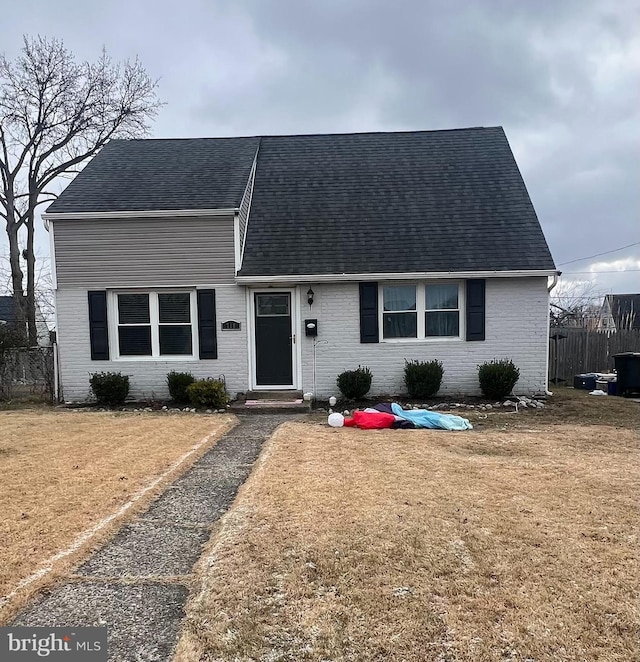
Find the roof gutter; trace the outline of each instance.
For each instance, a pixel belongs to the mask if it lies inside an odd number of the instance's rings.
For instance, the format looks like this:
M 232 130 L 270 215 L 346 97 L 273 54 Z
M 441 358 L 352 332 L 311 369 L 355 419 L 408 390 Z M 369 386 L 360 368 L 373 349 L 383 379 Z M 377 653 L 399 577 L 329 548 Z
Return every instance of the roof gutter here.
M 551 268 L 546 270 L 479 271 L 416 272 L 392 273 L 315 274 L 264 276 L 236 276 L 235 280 L 239 284 L 278 284 L 308 282 L 350 282 L 388 280 L 442 279 L 461 278 L 503 278 L 526 277 L 547 277 L 556 275 L 557 271 Z
M 52 220 L 101 220 L 135 218 L 163 218 L 211 216 L 211 217 L 222 216 L 232 216 L 239 211 L 238 207 L 232 208 L 206 209 L 150 210 L 141 210 L 102 212 L 96 211 L 95 212 L 43 213 L 41 218 L 45 221 Z

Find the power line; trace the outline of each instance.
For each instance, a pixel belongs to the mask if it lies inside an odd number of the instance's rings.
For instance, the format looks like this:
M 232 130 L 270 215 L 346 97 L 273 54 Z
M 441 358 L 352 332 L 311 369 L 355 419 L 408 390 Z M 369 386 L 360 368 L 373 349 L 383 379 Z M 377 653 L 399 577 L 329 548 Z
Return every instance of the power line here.
M 605 274 L 621 274 L 635 272 L 640 272 L 640 269 L 626 269 L 624 270 L 600 271 L 585 271 L 563 272 L 563 275 L 592 274 L 590 275 Z
M 620 251 L 640 244 L 640 242 L 636 242 L 631 244 L 614 249 L 585 257 L 576 259 L 562 263 L 556 266 L 562 266 L 585 260 Z

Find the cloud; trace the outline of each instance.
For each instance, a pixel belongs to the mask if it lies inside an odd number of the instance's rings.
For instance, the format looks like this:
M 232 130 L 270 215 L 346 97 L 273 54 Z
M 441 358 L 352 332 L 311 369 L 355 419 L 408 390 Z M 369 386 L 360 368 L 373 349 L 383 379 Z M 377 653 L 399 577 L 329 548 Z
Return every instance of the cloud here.
M 564 292 L 575 292 L 581 290 L 588 290 L 601 296 L 606 293 L 635 293 L 640 292 L 640 256 L 630 256 L 603 261 L 591 262 L 584 266 L 571 265 L 563 275 L 557 290 Z
M 27 0 L 4 7 L 0 39 L 8 53 L 17 53 L 22 32 L 60 36 L 79 57 L 94 59 L 103 43 L 117 59 L 138 54 L 153 75 L 161 78 L 161 95 L 167 103 L 154 126 L 156 136 L 249 135 L 276 133 L 424 129 L 503 124 L 557 263 L 635 241 L 640 213 L 640 35 L 640 4 L 635 0 L 564 0 L 560 2 L 413 0 L 392 3 L 387 0 L 204 0 L 76 3 L 72 0 Z M 633 272 L 601 273 L 594 276 L 602 288 L 632 287 Z
M 640 270 L 640 258 L 630 257 L 608 261 L 602 261 L 591 264 L 589 270 L 593 273 L 613 271 L 622 272 L 633 270 Z

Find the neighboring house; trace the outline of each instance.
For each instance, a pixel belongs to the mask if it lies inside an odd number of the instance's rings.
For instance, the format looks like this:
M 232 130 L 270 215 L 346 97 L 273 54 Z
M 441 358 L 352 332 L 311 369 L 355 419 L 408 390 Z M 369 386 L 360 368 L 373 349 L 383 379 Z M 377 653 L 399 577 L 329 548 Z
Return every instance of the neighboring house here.
M 6 325 L 10 327 L 17 327 L 19 323 L 19 316 L 13 296 L 0 296 L 0 325 Z M 36 303 L 36 319 L 37 341 L 38 346 L 43 347 L 51 346 L 50 333 L 44 317 L 38 305 Z M 27 332 L 25 324 L 24 332 L 26 337 Z
M 640 294 L 609 294 L 605 296 L 598 321 L 598 330 L 613 331 L 628 329 L 640 329 Z
M 223 376 L 231 394 L 250 390 L 293 389 L 325 396 L 336 393 L 336 375 L 364 364 L 373 372 L 372 394 L 403 392 L 404 359 L 441 360 L 444 365 L 443 393 L 478 393 L 477 364 L 508 356 L 520 367 L 519 394 L 546 390 L 549 322 L 548 279 L 557 272 L 530 199 L 502 127 L 416 132 L 111 141 L 87 166 L 47 210 L 54 250 L 57 321 L 62 385 L 66 400 L 88 397 L 90 372 L 109 370 L 129 375 L 133 397 L 167 397 L 166 375 L 170 370 L 189 371 L 198 377 Z

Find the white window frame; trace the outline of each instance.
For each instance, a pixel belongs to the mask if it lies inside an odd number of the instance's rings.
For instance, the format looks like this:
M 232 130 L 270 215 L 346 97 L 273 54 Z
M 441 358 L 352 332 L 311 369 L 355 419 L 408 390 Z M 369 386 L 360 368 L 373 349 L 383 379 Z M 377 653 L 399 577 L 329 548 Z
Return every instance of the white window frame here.
M 171 288 L 169 289 L 133 289 L 108 291 L 108 298 L 109 340 L 111 355 L 117 361 L 198 361 L 199 353 L 197 319 L 197 295 L 195 289 L 182 288 Z M 151 335 L 151 355 L 121 355 L 119 345 L 119 319 L 118 296 L 127 294 L 145 294 L 149 296 L 149 304 Z M 159 326 L 164 325 L 188 325 L 184 323 L 159 323 L 159 294 L 190 294 L 190 323 L 192 334 L 192 354 L 160 354 Z
M 379 333 L 384 338 L 384 313 L 394 314 L 399 313 L 411 313 L 416 315 L 416 337 L 385 338 L 385 342 L 414 342 L 421 338 L 420 326 L 421 304 L 420 283 L 416 282 L 406 282 L 391 282 L 381 283 L 379 287 L 379 308 L 380 312 Z M 407 287 L 409 286 L 415 287 L 416 297 L 416 305 L 415 310 L 410 310 L 384 311 L 384 288 Z
M 384 343 L 413 343 L 458 342 L 463 341 L 466 336 L 465 293 L 464 280 L 446 280 L 412 281 L 385 281 L 379 283 L 378 294 L 379 342 Z M 417 337 L 393 338 L 384 338 L 384 288 L 397 286 L 401 285 L 412 285 L 416 287 Z M 458 285 L 459 336 L 426 336 L 426 314 L 430 311 L 426 310 L 426 287 L 430 285 Z M 447 309 L 452 312 L 457 309 Z
M 423 328 L 423 333 L 426 340 L 437 340 L 448 339 L 459 340 L 464 337 L 463 319 L 462 315 L 463 311 L 461 303 L 463 287 L 461 282 L 446 282 L 441 281 L 437 282 L 426 282 L 422 283 L 423 288 L 424 306 L 422 314 Z M 459 330 L 457 336 L 426 336 L 426 317 L 430 312 L 458 312 L 459 320 Z M 426 306 L 426 291 L 428 287 L 435 285 L 457 285 L 458 291 L 457 302 L 459 306 L 455 309 L 428 309 Z

